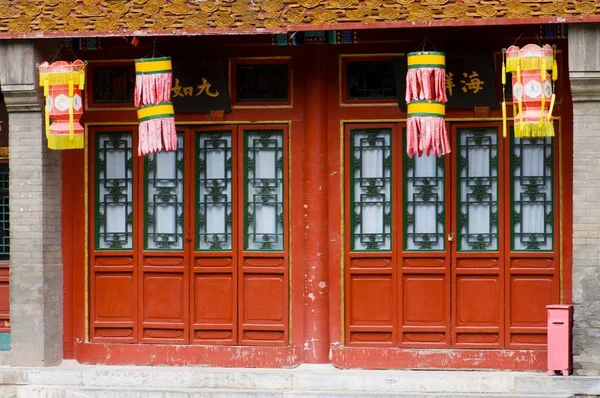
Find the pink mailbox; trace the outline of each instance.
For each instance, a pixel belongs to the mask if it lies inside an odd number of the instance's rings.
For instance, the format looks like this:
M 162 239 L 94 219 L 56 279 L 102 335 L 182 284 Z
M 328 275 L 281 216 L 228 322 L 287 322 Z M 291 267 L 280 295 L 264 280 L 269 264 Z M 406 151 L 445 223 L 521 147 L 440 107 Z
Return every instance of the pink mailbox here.
M 556 372 L 560 372 L 564 375 L 570 375 L 572 368 L 571 333 L 572 329 L 573 305 L 547 305 L 547 352 L 548 374 L 553 376 Z

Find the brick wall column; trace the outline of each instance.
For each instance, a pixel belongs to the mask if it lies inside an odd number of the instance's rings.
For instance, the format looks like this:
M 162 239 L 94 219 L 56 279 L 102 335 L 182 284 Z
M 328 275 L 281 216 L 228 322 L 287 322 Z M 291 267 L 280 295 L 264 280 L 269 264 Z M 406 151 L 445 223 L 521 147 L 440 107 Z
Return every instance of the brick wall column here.
M 10 185 L 10 265 L 11 329 L 12 337 L 11 356 L 13 365 L 30 366 L 49 366 L 58 364 L 62 359 L 63 301 L 61 242 L 61 158 L 59 152 L 48 150 L 43 130 L 43 99 L 37 85 L 37 71 L 36 64 L 42 60 L 43 54 L 33 41 L 4 41 L 0 42 L 0 83 L 9 115 Z M 50 42 L 44 42 L 45 48 Z
M 569 72 L 573 101 L 574 128 L 573 147 L 574 168 L 573 173 L 573 299 L 575 306 L 573 341 L 575 374 L 600 376 L 600 192 L 600 25 L 596 24 L 569 25 Z

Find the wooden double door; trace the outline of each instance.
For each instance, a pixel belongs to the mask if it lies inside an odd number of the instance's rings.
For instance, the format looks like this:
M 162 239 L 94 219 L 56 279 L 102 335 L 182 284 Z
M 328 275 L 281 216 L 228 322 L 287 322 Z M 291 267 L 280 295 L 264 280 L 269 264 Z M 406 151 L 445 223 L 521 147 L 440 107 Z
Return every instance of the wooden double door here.
M 559 295 L 558 188 L 558 140 L 503 138 L 500 123 L 447 123 L 453 152 L 443 157 L 411 157 L 406 156 L 405 125 L 397 123 L 345 125 L 345 266 L 345 344 L 374 347 L 390 346 L 424 348 L 533 349 L 546 347 L 546 305 L 558 302 Z
M 138 145 L 135 127 L 92 128 L 90 139 L 90 249 L 90 339 L 95 342 L 255 345 L 287 345 L 289 312 L 288 287 L 288 146 L 287 125 L 228 125 L 220 126 L 178 128 L 178 147 L 176 151 L 140 157 L 136 155 Z

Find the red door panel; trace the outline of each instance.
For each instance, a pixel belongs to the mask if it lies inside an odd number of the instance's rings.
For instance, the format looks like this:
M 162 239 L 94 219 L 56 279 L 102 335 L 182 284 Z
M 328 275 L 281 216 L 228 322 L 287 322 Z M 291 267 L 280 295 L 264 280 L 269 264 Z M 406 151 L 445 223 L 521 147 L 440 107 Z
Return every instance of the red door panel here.
M 193 326 L 192 342 L 199 344 L 233 344 L 237 341 L 236 316 L 237 300 L 235 274 L 235 265 L 231 258 L 215 257 L 208 258 L 197 258 L 194 265 L 192 283 L 193 307 L 192 312 Z
M 188 335 L 186 317 L 188 296 L 186 279 L 186 268 L 182 257 L 151 257 L 145 259 L 143 270 L 143 279 L 142 290 L 143 298 L 140 303 L 140 310 L 142 314 L 142 332 L 141 341 L 148 343 L 187 343 Z
M 134 275 L 133 259 L 129 257 L 105 257 L 97 259 L 92 268 L 92 280 L 90 286 L 90 295 L 91 337 L 96 341 L 102 342 L 109 341 L 130 342 L 136 340 L 136 296 L 137 286 Z
M 448 276 L 449 268 L 446 258 L 423 257 L 421 258 L 405 258 L 402 269 L 401 295 L 399 304 L 402 317 L 400 321 L 402 333 L 399 337 L 399 344 L 406 347 L 431 348 L 442 348 L 448 346 L 449 334 L 449 280 Z
M 10 300 L 9 277 L 9 264 L 0 264 L 0 333 L 9 332 L 10 330 Z
M 288 316 L 287 295 L 288 290 L 286 282 L 284 258 L 272 258 L 245 258 L 242 271 L 240 311 L 241 319 L 240 341 L 244 344 L 251 345 L 287 345 L 287 334 L 286 321 Z

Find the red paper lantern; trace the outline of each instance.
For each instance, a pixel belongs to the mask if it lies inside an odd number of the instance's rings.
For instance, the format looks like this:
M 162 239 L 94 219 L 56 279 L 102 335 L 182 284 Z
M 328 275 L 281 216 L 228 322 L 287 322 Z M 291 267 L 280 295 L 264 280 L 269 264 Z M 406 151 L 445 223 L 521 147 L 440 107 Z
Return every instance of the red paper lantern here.
M 70 64 L 63 61 L 58 61 L 51 64 L 44 62 L 39 66 L 40 84 L 44 89 L 44 94 L 46 98 L 46 111 L 45 120 L 46 134 L 49 149 L 67 149 L 84 148 L 84 130 L 79 121 L 83 113 L 83 104 L 81 90 L 84 86 L 85 75 L 84 71 L 85 65 L 82 61 L 78 60 Z
M 506 80 L 506 73 L 512 73 L 512 79 L 514 128 L 515 138 L 554 137 L 554 130 L 552 113 L 555 101 L 554 82 L 557 78 L 557 66 L 554 55 L 554 49 L 549 45 L 540 46 L 533 44 L 529 44 L 521 48 L 514 46 L 509 47 L 505 52 L 506 61 L 503 65 L 502 82 L 504 87 Z M 503 98 L 502 110 L 503 114 L 503 133 L 506 137 L 506 102 Z

